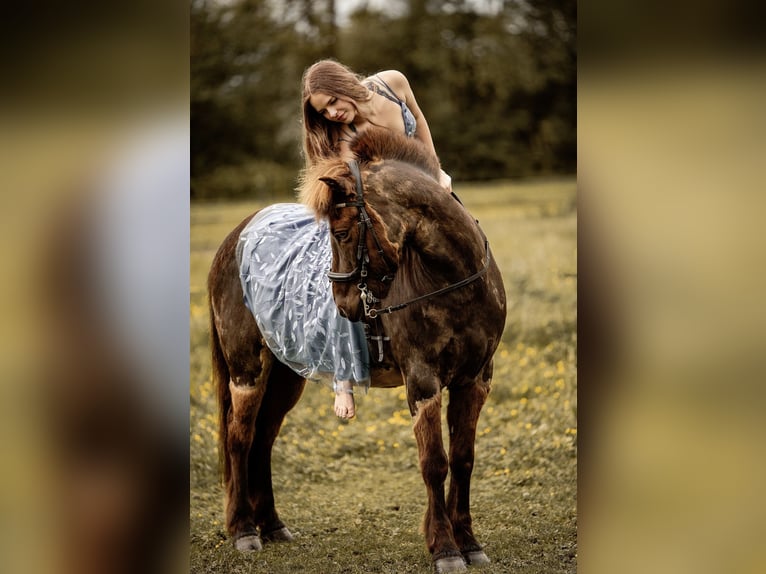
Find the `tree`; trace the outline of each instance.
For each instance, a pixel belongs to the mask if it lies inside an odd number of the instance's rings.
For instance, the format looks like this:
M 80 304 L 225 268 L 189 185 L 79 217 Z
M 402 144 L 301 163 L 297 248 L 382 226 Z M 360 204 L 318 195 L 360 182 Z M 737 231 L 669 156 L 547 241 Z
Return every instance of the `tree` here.
M 348 24 L 338 26 L 335 0 L 237 0 L 228 3 L 194 0 L 191 15 L 192 77 L 192 182 L 199 195 L 255 195 L 279 186 L 287 194 L 300 166 L 300 77 L 307 66 L 319 59 L 333 56 L 363 75 L 392 67 L 406 73 L 428 121 L 441 162 L 456 180 L 504 178 L 538 174 L 571 173 L 576 167 L 576 5 L 574 0 L 506 0 L 501 3 L 486 3 L 473 0 L 400 0 L 385 12 L 364 5 L 351 15 Z

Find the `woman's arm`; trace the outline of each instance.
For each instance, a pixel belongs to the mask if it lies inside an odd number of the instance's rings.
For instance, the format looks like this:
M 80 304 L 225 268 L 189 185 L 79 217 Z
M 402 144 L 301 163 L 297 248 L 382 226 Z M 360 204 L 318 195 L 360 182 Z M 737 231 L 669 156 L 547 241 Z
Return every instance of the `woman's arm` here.
M 421 141 L 430 149 L 434 156 L 438 158 L 427 121 L 418 104 L 406 76 L 397 70 L 388 70 L 377 74 L 382 78 L 390 85 L 398 97 L 403 98 L 405 103 L 412 113 L 417 123 L 415 138 Z M 440 180 L 440 184 L 451 192 L 451 179 L 449 175 L 442 170 Z
M 415 138 L 423 142 L 432 152 L 436 157 L 436 153 L 429 127 L 427 121 L 420 108 L 415 98 L 414 94 L 406 77 L 400 72 L 396 70 L 387 70 L 378 74 L 394 91 L 396 96 L 404 100 L 405 103 L 412 113 L 417 123 Z

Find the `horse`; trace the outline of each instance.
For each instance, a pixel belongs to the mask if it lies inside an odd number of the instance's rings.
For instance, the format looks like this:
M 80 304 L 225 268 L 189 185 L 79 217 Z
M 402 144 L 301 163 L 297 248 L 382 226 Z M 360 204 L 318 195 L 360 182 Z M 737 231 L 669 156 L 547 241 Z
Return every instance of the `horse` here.
M 437 573 L 463 571 L 467 565 L 490 562 L 474 534 L 469 499 L 477 421 L 491 386 L 493 358 L 505 324 L 506 304 L 502 278 L 481 228 L 456 197 L 446 192 L 438 183 L 439 163 L 421 143 L 383 129 L 371 128 L 356 137 L 350 146 L 355 159 L 347 162 L 341 157 L 322 160 L 304 172 L 299 189 L 300 200 L 329 223 L 332 257 L 328 277 L 339 313 L 352 321 L 362 321 L 381 336 L 370 338 L 371 387 L 405 386 L 416 440 L 420 470 L 428 495 L 423 527 L 426 545 Z M 235 250 L 241 233 L 254 214 L 247 217 L 226 237 L 214 258 L 208 280 L 212 365 L 219 406 L 219 446 L 226 497 L 226 528 L 236 548 L 243 551 L 261 550 L 264 542 L 292 540 L 292 535 L 277 514 L 272 486 L 271 450 L 285 417 L 299 400 L 307 380 L 276 359 L 265 343 L 251 312 L 245 307 Z M 441 426 L 442 395 L 448 390 L 449 453 L 445 452 Z M 447 474 L 451 479 L 445 496 Z

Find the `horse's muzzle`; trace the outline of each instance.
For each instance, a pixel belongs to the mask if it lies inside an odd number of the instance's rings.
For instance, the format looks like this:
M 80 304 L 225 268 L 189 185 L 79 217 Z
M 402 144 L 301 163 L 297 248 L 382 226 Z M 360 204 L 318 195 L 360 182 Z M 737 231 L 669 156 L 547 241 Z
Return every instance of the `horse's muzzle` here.
M 361 301 L 359 298 L 352 295 L 341 295 L 337 293 L 334 293 L 334 299 L 340 315 L 345 318 L 351 321 L 359 321 L 362 316 L 362 308 Z
M 349 311 L 342 307 L 338 307 L 340 315 L 345 318 L 353 322 L 359 321 L 362 316 L 361 306 L 356 306 L 353 311 Z

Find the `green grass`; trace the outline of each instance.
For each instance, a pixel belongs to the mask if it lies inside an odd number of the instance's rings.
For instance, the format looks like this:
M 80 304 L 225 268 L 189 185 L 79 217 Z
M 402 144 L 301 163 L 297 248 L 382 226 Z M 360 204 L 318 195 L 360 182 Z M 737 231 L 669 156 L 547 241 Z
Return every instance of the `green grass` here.
M 431 573 L 432 566 L 419 530 L 425 507 L 425 490 L 417 465 L 417 453 L 403 389 L 374 389 L 357 399 L 357 419 L 342 423 L 332 414 L 333 394 L 328 387 L 309 383 L 299 404 L 289 413 L 274 450 L 273 468 L 277 509 L 296 537 L 294 544 L 268 544 L 263 552 L 244 555 L 235 551 L 225 537 L 223 525 L 223 492 L 217 470 L 215 401 L 210 375 L 207 342 L 206 273 L 216 249 L 228 231 L 259 205 L 252 203 L 192 205 L 191 274 L 191 405 L 190 428 L 191 470 L 191 573 Z M 504 277 L 508 300 L 508 317 L 504 335 L 496 355 L 493 387 L 479 422 L 472 493 L 474 528 L 492 562 L 483 572 L 545 574 L 576 573 L 576 242 L 575 181 L 567 179 L 558 181 L 455 186 L 457 192 L 484 229 Z

